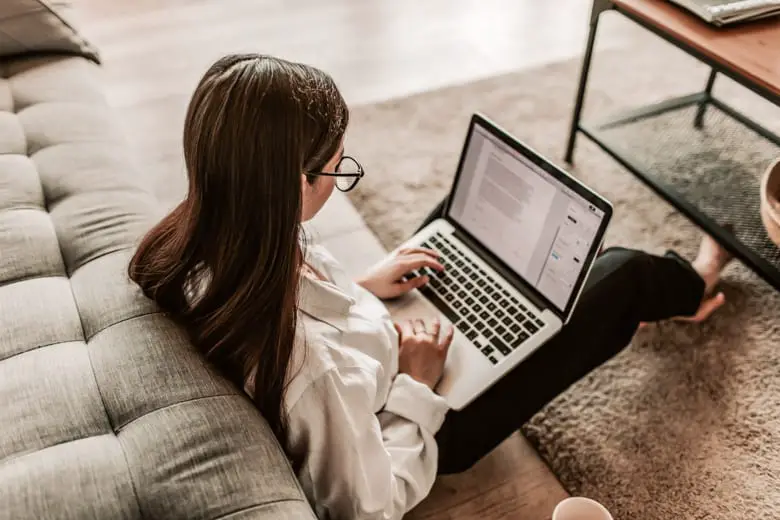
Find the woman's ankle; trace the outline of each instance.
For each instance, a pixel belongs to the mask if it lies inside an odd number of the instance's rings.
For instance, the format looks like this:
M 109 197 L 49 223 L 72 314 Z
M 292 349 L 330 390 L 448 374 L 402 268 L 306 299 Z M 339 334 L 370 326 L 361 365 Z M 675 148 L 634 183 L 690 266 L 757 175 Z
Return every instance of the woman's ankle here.
M 691 264 L 693 268 L 701 277 L 705 283 L 705 297 L 711 295 L 720 278 L 721 274 L 723 270 L 734 257 L 712 238 L 705 235 L 702 240 L 697 257 Z

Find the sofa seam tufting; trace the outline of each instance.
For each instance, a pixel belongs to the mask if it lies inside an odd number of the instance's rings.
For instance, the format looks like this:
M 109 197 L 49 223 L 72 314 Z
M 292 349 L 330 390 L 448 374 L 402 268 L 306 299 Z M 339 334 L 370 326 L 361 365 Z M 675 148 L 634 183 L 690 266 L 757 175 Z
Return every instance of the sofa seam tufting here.
M 0 362 L 4 362 L 22 355 L 42 349 L 62 344 L 71 343 L 83 343 L 86 347 L 86 343 L 83 338 L 76 338 L 78 339 L 60 340 L 54 342 L 41 345 L 38 345 L 23 351 L 17 352 L 6 357 L 0 358 Z
M 141 502 L 138 495 L 135 483 L 130 467 L 127 455 L 117 435 L 117 431 L 109 413 L 108 408 L 95 371 L 90 349 L 89 349 L 85 337 L 85 343 L 90 369 L 100 401 L 101 401 L 106 418 L 112 433 L 121 451 L 125 466 L 126 473 L 131 485 L 138 510 L 141 518 L 145 518 L 142 508 Z M 82 334 L 85 336 L 82 321 Z M 76 301 L 76 307 L 78 311 L 78 304 Z M 79 311 L 79 317 L 81 320 L 81 315 Z M 75 294 L 73 294 L 75 302 Z
M 57 442 L 41 448 L 21 451 L 0 460 L 0 468 L 7 464 L 9 464 L 15 460 L 26 457 L 66 444 L 94 438 L 111 435 L 115 438 L 117 437 L 111 431 L 100 434 L 84 436 Z
M 65 267 L 67 273 L 68 271 L 68 277 L 71 278 L 81 269 L 87 265 L 106 256 L 117 253 L 123 251 L 129 250 L 133 250 L 133 246 L 122 246 L 105 251 L 98 255 L 91 258 L 87 261 L 79 265 L 73 270 L 69 272 L 67 264 Z
M 38 206 L 28 203 L 22 203 L 18 204 L 4 207 L 1 211 L 6 212 L 22 210 L 36 210 L 47 211 L 43 206 Z M 0 156 L 5 155 L 12 155 L 10 154 L 0 154 Z
M 59 278 L 70 279 L 66 272 L 55 274 L 36 274 L 7 279 L 7 280 L 0 281 L 0 288 L 23 282 L 34 280 L 41 278 Z
M 242 398 L 242 396 L 237 393 L 224 393 L 222 394 L 206 395 L 193 397 L 165 405 L 146 412 L 121 425 L 117 426 L 115 432 L 120 432 L 135 422 L 142 419 L 147 416 L 173 407 L 186 404 L 191 402 L 217 398 L 230 397 L 235 397 Z
M 97 335 L 115 326 L 135 319 L 157 314 L 162 314 L 162 311 L 158 310 L 146 312 L 136 315 L 127 317 L 113 323 L 107 325 L 94 333 L 88 338 L 86 339 L 86 343 L 90 343 Z
M 130 483 L 136 503 L 138 510 L 140 518 L 142 519 L 146 518 L 142 505 L 141 501 L 138 494 L 136 483 L 131 470 L 129 461 L 127 457 L 127 453 L 124 448 L 124 447 L 115 432 L 114 437 L 117 443 L 122 454 L 123 459 L 125 463 L 125 467 Z

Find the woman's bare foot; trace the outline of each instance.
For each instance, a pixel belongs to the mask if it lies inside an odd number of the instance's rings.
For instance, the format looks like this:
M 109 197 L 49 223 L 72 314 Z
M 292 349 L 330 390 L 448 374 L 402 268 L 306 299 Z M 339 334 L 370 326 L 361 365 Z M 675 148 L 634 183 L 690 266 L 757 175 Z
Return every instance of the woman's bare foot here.
M 706 235 L 702 239 L 697 257 L 691 264 L 694 269 L 701 276 L 705 283 L 704 297 L 699 308 L 694 316 L 688 317 L 677 317 L 675 320 L 695 322 L 702 322 L 725 303 L 725 295 L 721 292 L 712 294 L 723 270 L 734 257 L 712 238 Z

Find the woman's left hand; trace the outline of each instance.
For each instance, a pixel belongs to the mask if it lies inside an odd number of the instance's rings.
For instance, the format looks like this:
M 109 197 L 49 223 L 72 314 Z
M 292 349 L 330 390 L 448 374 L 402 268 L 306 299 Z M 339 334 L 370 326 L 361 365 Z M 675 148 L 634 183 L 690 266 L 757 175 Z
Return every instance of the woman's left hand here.
M 426 284 L 429 277 L 425 275 L 406 280 L 403 279 L 404 275 L 424 267 L 428 267 L 438 271 L 443 271 L 444 267 L 438 262 L 438 252 L 423 248 L 409 248 L 400 250 L 395 254 L 390 255 L 374 267 L 362 278 L 357 280 L 358 284 L 379 298 L 385 299 L 398 297 Z

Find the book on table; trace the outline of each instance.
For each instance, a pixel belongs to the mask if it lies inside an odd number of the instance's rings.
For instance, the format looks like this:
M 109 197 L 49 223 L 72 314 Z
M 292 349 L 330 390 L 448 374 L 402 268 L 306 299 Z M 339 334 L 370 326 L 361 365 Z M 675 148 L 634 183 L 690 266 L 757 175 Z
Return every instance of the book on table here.
M 780 0 L 668 0 L 687 9 L 713 25 L 720 26 L 734 23 L 754 20 L 780 14 Z

